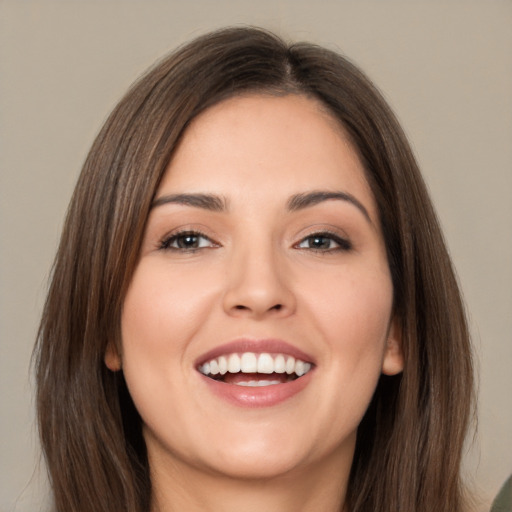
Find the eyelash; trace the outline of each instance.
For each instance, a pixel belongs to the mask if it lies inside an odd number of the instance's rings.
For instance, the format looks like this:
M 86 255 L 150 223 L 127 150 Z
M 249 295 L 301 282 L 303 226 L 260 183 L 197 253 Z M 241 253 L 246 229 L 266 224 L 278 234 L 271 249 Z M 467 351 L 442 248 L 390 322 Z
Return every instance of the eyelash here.
M 185 231 L 177 232 L 165 238 L 160 244 L 159 249 L 164 250 L 176 251 L 192 253 L 202 249 L 216 247 L 220 246 L 213 241 L 206 235 L 198 231 L 190 230 Z M 179 245 L 179 241 L 187 238 L 191 238 L 202 239 L 208 241 L 208 244 L 203 246 L 181 247 L 173 247 L 173 245 L 171 244 L 178 243 Z
M 202 249 L 218 247 L 220 246 L 206 235 L 198 231 L 191 230 L 187 230 L 172 234 L 164 239 L 160 244 L 159 249 L 164 250 L 176 251 L 192 253 Z M 318 253 L 346 252 L 352 250 L 352 245 L 350 241 L 334 233 L 327 231 L 323 231 L 310 234 L 299 241 L 293 248 L 304 250 L 309 250 Z M 315 240 L 324 239 L 329 242 L 334 242 L 336 247 L 323 248 L 321 247 L 299 247 L 305 242 Z M 179 243 L 187 238 L 192 239 L 196 239 L 196 243 L 199 242 L 199 246 L 180 247 Z M 201 246 L 201 239 L 208 242 L 206 245 Z M 176 243 L 178 246 L 172 246 Z
M 343 238 L 336 234 L 328 231 L 323 231 L 310 234 L 295 245 L 298 249 L 309 250 L 319 253 L 348 252 L 353 248 L 351 242 L 347 239 Z M 329 248 L 325 249 L 324 248 L 306 247 L 300 247 L 300 245 L 309 240 L 313 240 L 316 239 L 323 239 L 334 242 L 337 246 L 333 248 Z

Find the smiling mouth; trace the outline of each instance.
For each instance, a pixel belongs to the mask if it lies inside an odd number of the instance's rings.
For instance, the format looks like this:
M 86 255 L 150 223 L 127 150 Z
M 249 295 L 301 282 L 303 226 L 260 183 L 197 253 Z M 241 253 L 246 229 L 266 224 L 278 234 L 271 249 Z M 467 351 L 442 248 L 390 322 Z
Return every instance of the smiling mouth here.
M 285 354 L 278 354 L 245 352 L 231 354 L 210 359 L 199 366 L 197 371 L 211 379 L 233 385 L 251 387 L 262 387 L 282 384 L 294 381 L 307 374 L 312 368 L 313 364 Z

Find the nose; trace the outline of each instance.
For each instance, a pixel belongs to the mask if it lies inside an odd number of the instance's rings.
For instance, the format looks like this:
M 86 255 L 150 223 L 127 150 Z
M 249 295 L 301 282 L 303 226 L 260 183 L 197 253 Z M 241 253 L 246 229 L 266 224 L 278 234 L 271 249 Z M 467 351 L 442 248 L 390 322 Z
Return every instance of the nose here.
M 270 248 L 262 249 L 261 245 L 252 249 L 247 247 L 232 257 L 227 274 L 226 289 L 223 299 L 223 305 L 225 312 L 231 316 L 246 317 L 258 320 L 269 317 L 285 317 L 291 315 L 295 311 L 296 305 L 295 296 L 290 285 L 290 273 L 282 257 Z

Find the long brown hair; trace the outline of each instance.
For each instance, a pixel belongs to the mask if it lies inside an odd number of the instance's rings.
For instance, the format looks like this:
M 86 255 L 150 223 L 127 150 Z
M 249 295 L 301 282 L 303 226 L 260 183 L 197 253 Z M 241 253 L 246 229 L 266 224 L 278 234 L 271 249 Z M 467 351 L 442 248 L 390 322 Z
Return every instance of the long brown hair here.
M 460 512 L 463 500 L 460 467 L 463 444 L 472 409 L 472 364 L 468 331 L 459 290 L 436 216 L 412 153 L 397 120 L 377 90 L 361 71 L 340 55 L 310 44 L 287 44 L 272 34 L 255 28 L 229 28 L 200 37 L 164 59 L 135 84 L 112 112 L 91 148 L 72 197 L 54 267 L 36 347 L 38 420 L 40 434 L 55 499 L 55 507 L 58 512 L 111 511 L 143 512 L 149 510 L 151 491 L 148 463 L 138 415 L 127 392 L 121 372 L 111 373 L 102 362 L 108 343 L 120 345 L 120 316 L 125 294 L 135 268 L 150 206 L 163 174 L 184 131 L 192 119 L 208 107 L 228 97 L 251 92 L 270 94 L 302 94 L 319 100 L 341 124 L 361 158 L 378 207 L 394 289 L 394 310 L 401 324 L 405 363 L 403 375 L 381 378 L 368 411 L 360 425 L 346 503 L 350 511 Z

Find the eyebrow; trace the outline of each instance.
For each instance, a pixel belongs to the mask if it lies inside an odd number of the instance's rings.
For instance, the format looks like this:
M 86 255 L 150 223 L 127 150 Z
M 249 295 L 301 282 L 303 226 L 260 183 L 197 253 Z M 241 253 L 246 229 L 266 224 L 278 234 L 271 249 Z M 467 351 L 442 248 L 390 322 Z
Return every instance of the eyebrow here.
M 312 192 L 297 194 L 291 197 L 287 205 L 288 210 L 293 212 L 307 208 L 328 200 L 339 200 L 348 202 L 357 208 L 372 225 L 372 221 L 367 209 L 364 206 L 357 198 L 348 193 L 340 191 L 312 191 Z
M 162 196 L 154 201 L 150 207 L 153 208 L 166 204 L 179 204 L 208 210 L 218 212 L 223 212 L 227 210 L 227 200 L 217 195 L 198 193 L 194 193 L 192 194 L 174 194 Z
M 312 192 L 296 194 L 291 197 L 287 203 L 287 209 L 291 212 L 297 211 L 311 207 L 325 201 L 334 200 L 339 200 L 348 202 L 358 208 L 371 225 L 373 223 L 367 210 L 361 202 L 349 193 L 338 191 L 312 191 Z M 212 194 L 196 193 L 190 193 L 186 194 L 172 194 L 163 196 L 157 199 L 152 203 L 151 208 L 153 208 L 167 204 L 179 204 L 208 210 L 216 212 L 224 212 L 228 210 L 228 201 L 224 198 L 220 196 Z

